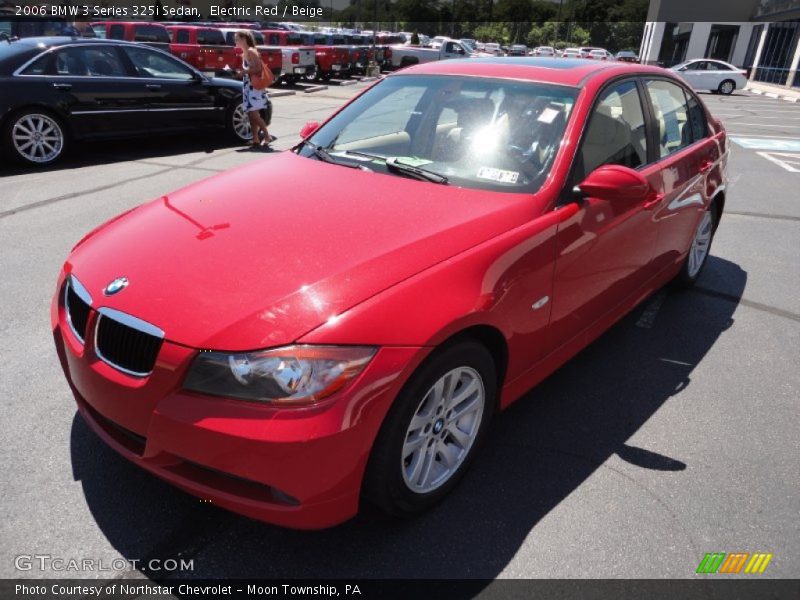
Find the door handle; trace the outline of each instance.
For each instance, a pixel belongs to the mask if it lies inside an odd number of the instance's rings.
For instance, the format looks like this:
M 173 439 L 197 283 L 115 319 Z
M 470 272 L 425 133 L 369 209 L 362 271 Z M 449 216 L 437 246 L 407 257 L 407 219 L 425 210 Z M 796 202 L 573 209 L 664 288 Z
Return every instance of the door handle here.
M 146 88 L 149 90 L 153 91 L 157 91 L 161 89 L 162 88 L 161 84 L 146 84 Z
M 700 164 L 698 168 L 699 172 L 703 174 L 707 173 L 708 172 L 713 168 L 714 164 L 712 161 L 707 160 L 703 160 Z
M 643 209 L 649 209 L 654 207 L 659 204 L 664 197 L 664 194 L 655 194 L 643 203 Z
M 72 84 L 66 83 L 59 83 L 57 82 L 52 84 L 53 88 L 54 88 L 61 91 L 68 91 L 72 89 Z

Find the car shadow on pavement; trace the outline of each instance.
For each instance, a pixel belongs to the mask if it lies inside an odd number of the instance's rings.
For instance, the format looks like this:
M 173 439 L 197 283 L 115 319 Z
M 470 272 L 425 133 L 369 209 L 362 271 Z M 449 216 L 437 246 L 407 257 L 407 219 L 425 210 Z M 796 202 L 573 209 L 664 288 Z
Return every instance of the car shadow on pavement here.
M 124 162 L 162 158 L 190 153 L 204 152 L 208 154 L 224 149 L 243 145 L 232 140 L 222 132 L 211 132 L 201 134 L 195 133 L 179 135 L 168 135 L 94 142 L 74 143 L 64 157 L 53 165 L 42 167 L 27 166 L 11 161 L 1 161 L 0 176 L 32 174 L 65 170 Z
M 734 324 L 733 316 L 748 280 L 746 272 L 729 261 L 710 256 L 703 279 L 717 282 L 716 296 L 701 291 L 669 292 L 652 324 L 636 323 L 646 305 L 637 309 L 504 413 L 498 414 L 470 472 L 454 492 L 431 512 L 407 521 L 391 519 L 364 505 L 358 517 L 335 528 L 313 532 L 287 530 L 239 517 L 188 496 L 140 470 L 103 445 L 76 413 L 71 431 L 71 455 L 75 479 L 81 482 L 88 506 L 103 534 L 122 556 L 139 561 L 146 575 L 159 578 L 165 575 L 147 570 L 149 559 L 194 558 L 194 571 L 176 577 L 341 578 L 494 578 L 501 573 L 542 519 L 615 455 L 636 468 L 667 472 L 680 485 L 680 472 L 703 465 L 685 465 L 680 456 L 668 457 L 628 443 L 631 437 L 675 395 L 691 384 L 691 374 L 722 334 Z M 678 405 L 677 410 L 696 412 L 697 406 Z

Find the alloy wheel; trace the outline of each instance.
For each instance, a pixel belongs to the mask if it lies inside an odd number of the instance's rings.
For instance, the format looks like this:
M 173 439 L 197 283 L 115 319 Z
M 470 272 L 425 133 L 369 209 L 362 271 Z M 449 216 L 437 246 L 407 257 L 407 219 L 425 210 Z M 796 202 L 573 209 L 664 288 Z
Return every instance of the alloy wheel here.
M 734 84 L 730 81 L 725 81 L 720 85 L 720 90 L 723 94 L 727 95 L 731 94 L 734 90 Z
M 712 237 L 713 229 L 713 219 L 711 211 L 706 211 L 698 227 L 689 252 L 687 270 L 689 276 L 693 278 L 697 276 L 703 265 L 707 257 Z
M 249 140 L 252 138 L 252 134 L 249 119 L 242 106 L 238 105 L 233 111 L 232 120 L 232 124 L 234 132 L 241 140 Z
M 21 157 L 33 163 L 44 164 L 54 161 L 62 152 L 64 145 L 64 134 L 58 123 L 52 118 L 44 114 L 33 113 L 24 115 L 15 122 L 12 128 L 11 135 L 14 148 Z
M 477 371 L 469 367 L 459 367 L 449 371 L 439 378 L 423 397 L 407 429 L 401 457 L 401 466 L 404 482 L 411 491 L 422 494 L 432 492 L 444 484 L 458 471 L 476 440 L 480 427 L 486 396 L 483 380 Z

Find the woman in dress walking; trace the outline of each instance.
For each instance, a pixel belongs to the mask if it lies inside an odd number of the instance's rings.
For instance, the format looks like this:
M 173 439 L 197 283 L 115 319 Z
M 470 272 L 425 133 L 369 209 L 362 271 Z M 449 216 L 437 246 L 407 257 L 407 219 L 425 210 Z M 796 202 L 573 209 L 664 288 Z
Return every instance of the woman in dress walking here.
M 237 70 L 237 74 L 243 78 L 243 108 L 249 118 L 252 134 L 251 146 L 265 146 L 275 139 L 268 132 L 266 123 L 261 115 L 261 111 L 267 109 L 270 101 L 266 89 L 259 90 L 253 88 L 250 77 L 252 75 L 259 75 L 262 70 L 261 58 L 257 49 L 254 37 L 250 31 L 245 30 L 235 33 L 235 45 L 242 50 L 242 69 Z

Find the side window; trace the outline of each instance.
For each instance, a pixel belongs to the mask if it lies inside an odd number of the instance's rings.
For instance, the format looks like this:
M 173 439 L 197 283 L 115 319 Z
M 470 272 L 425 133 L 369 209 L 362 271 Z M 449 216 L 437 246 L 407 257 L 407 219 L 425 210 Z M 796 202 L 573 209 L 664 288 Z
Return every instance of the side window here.
M 691 129 L 693 141 L 697 141 L 707 136 L 707 124 L 705 112 L 697 99 L 693 94 L 686 92 L 687 99 L 688 113 Z
M 663 80 L 651 80 L 646 82 L 646 87 L 655 112 L 656 132 L 656 137 L 658 141 L 659 157 L 663 158 L 686 147 L 692 143 L 692 136 L 691 127 L 688 122 L 688 109 L 683 89 L 677 85 Z
M 57 52 L 55 62 L 56 75 L 69 76 L 114 77 L 126 77 L 128 75 L 114 47 L 92 46 L 65 47 Z
M 49 67 L 52 57 L 50 52 L 39 58 L 26 68 L 21 74 L 24 75 L 42 75 L 49 74 Z
M 180 80 L 187 81 L 193 79 L 194 73 L 183 64 L 169 56 L 143 48 L 126 47 L 125 50 L 140 77 Z
M 190 36 L 188 30 L 182 29 L 177 31 L 176 43 L 181 44 L 190 44 Z
M 108 31 L 108 39 L 124 40 L 124 29 L 123 25 L 116 24 L 111 26 Z
M 616 85 L 604 92 L 589 119 L 589 124 L 580 149 L 573 179 L 575 185 L 579 183 L 594 170 L 603 165 L 614 164 L 637 168 L 647 163 L 647 151 L 646 132 L 643 111 L 635 81 L 627 81 Z
M 705 70 L 707 62 L 703 61 L 699 61 L 690 64 L 687 66 L 687 70 L 693 70 L 691 71 L 701 70 Z

